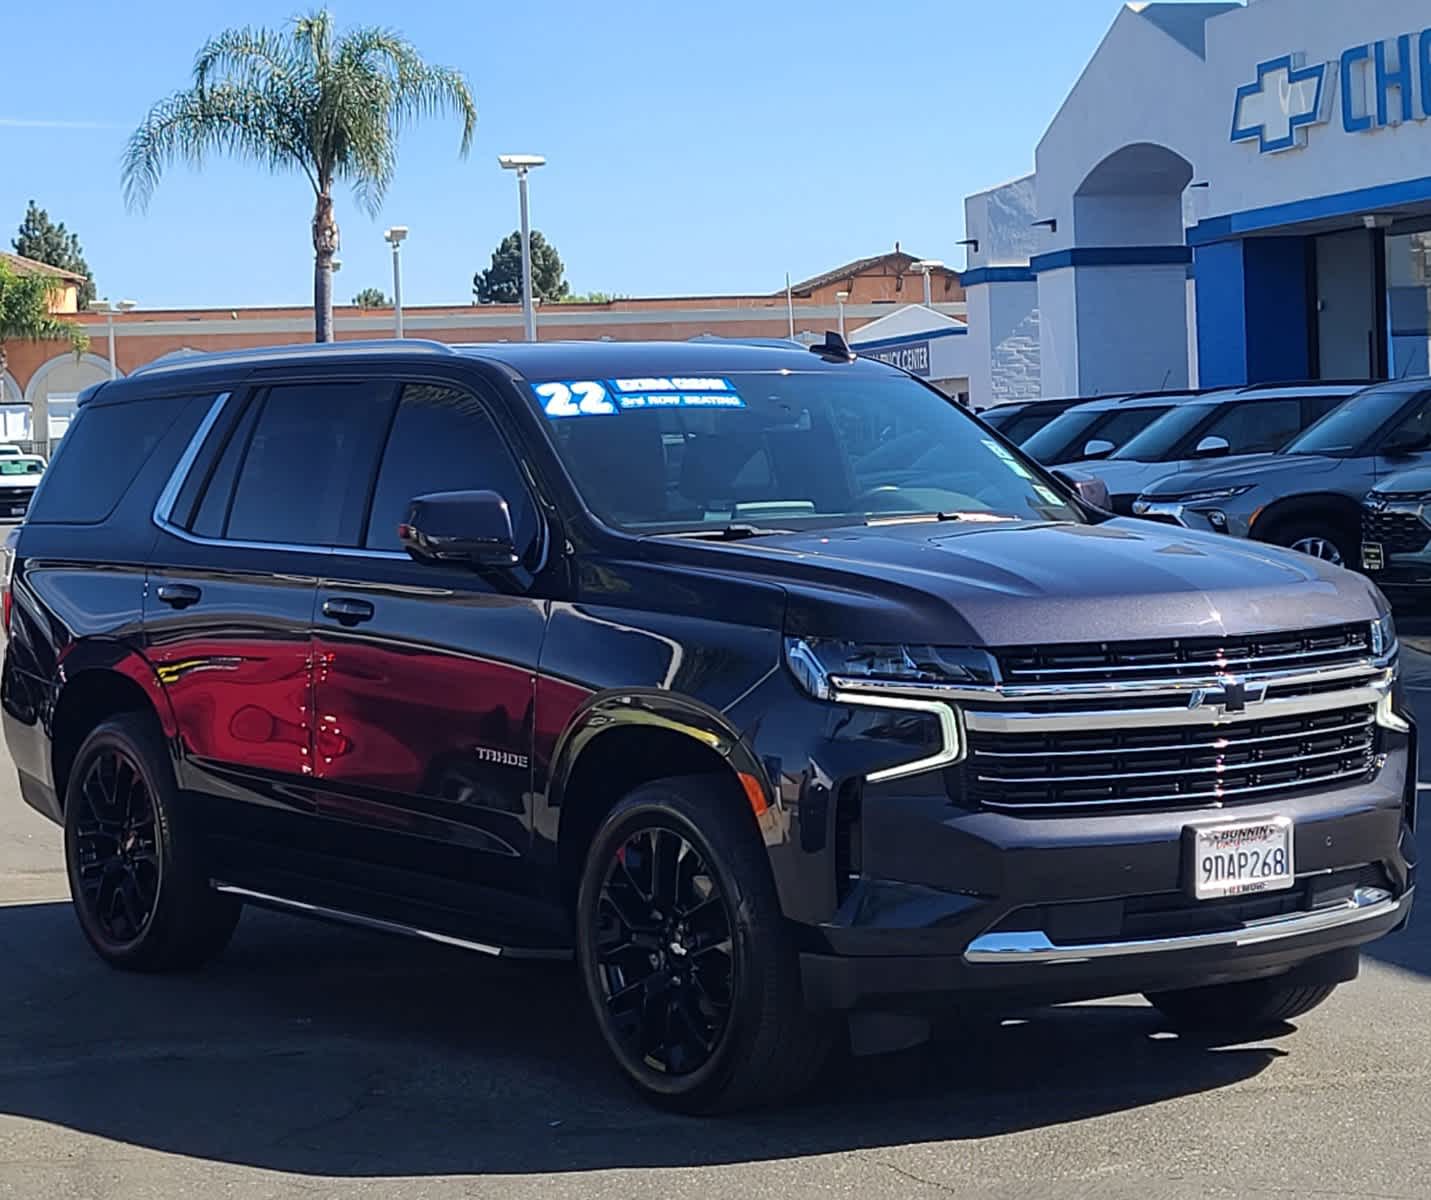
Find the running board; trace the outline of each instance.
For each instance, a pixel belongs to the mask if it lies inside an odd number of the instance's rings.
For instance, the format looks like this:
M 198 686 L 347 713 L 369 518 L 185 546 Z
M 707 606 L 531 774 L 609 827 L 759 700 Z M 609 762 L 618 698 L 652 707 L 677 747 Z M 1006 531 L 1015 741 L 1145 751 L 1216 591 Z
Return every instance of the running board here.
M 570 960 L 571 952 L 558 950 L 525 950 L 491 945 L 410 925 L 253 890 L 216 880 L 210 882 L 215 891 L 258 904 L 378 931 L 436 943 L 490 956 L 512 959 L 547 959 Z

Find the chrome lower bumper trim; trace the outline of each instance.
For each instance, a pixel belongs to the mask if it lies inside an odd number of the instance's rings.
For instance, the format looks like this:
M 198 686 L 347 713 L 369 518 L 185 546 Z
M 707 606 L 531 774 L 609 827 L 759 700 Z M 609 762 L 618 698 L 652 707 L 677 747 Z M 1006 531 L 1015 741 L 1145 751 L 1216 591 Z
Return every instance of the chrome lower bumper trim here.
M 1019 964 L 1076 963 L 1151 954 L 1223 947 L 1245 947 L 1299 937 L 1409 912 L 1414 888 L 1397 899 L 1381 888 L 1358 888 L 1352 898 L 1336 906 L 1249 922 L 1235 929 L 1173 937 L 1120 942 L 1056 945 L 1041 931 L 990 933 L 974 939 L 963 955 L 970 964 Z
M 341 922 L 379 931 L 403 935 L 493 956 L 503 955 L 502 948 L 460 938 L 408 925 L 251 890 L 234 885 L 215 881 L 212 886 L 218 892 L 262 904 L 270 905 L 315 917 Z

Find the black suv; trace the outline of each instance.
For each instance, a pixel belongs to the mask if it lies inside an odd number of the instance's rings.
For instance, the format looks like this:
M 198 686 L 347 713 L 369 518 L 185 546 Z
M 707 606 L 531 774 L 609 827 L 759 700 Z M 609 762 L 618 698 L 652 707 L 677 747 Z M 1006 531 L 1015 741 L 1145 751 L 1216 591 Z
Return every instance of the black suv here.
M 819 350 L 734 344 L 341 345 L 179 360 L 88 391 L 9 553 L 4 729 L 26 801 L 64 826 L 69 878 L 82 931 L 105 961 L 135 971 L 194 967 L 226 945 L 244 903 L 271 906 L 515 958 L 575 958 L 599 1028 L 621 1069 L 653 1099 L 692 1111 L 777 1101 L 808 1083 L 837 1035 L 862 1052 L 917 1042 L 954 1004 L 1002 1007 L 1142 991 L 1178 1025 L 1254 1026 L 1306 1012 L 1357 971 L 1359 946 L 1407 920 L 1414 879 L 1414 735 L 1398 693 L 1395 635 L 1382 597 L 1366 579 L 1292 553 L 1100 513 L 953 403 L 897 369 L 851 356 L 834 338 Z

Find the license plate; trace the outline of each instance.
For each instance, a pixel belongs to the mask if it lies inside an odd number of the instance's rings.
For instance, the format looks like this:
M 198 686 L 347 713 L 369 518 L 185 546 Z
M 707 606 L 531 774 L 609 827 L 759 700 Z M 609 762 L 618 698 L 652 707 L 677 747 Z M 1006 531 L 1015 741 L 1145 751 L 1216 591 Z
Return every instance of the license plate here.
M 1202 900 L 1288 889 L 1296 883 L 1293 857 L 1293 822 L 1285 816 L 1206 827 L 1189 827 L 1189 874 L 1196 899 Z
M 1378 571 L 1383 569 L 1385 564 L 1383 547 L 1380 543 L 1363 543 L 1362 550 L 1362 559 L 1363 569 L 1369 571 Z

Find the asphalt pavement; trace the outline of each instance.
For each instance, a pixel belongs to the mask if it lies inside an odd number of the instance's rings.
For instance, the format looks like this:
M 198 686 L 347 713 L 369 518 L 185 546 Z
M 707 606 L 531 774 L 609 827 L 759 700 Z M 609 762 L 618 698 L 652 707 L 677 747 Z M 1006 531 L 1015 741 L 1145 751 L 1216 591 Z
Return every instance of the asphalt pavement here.
M 503 1200 L 792 1196 L 1035 1198 L 1039 1200 L 1345 1197 L 1422 1200 L 1431 1189 L 1431 915 L 1371 949 L 1361 977 L 1317 1011 L 1261 1040 L 1236 1045 L 1174 1036 L 1138 997 L 1016 1014 L 1002 1024 L 972 1027 L 948 1043 L 890 1059 L 839 1064 L 809 1101 L 772 1113 L 705 1121 L 662 1115 L 635 1101 L 605 1062 L 570 968 L 525 967 L 261 912 L 246 912 L 230 952 L 200 974 L 150 979 L 109 971 L 85 948 L 66 900 L 59 832 L 21 805 L 7 759 L 0 762 L 0 1198 L 141 1200 L 185 1196 L 235 1198 L 499 1197 Z M 1408 623 L 1408 670 L 1418 709 L 1431 729 L 1431 622 L 1424 638 Z

